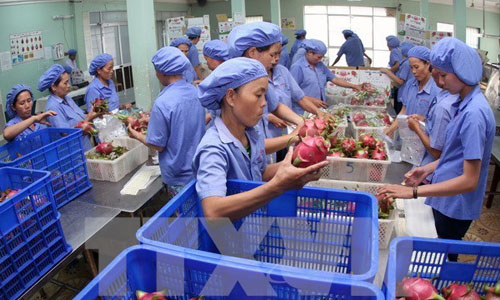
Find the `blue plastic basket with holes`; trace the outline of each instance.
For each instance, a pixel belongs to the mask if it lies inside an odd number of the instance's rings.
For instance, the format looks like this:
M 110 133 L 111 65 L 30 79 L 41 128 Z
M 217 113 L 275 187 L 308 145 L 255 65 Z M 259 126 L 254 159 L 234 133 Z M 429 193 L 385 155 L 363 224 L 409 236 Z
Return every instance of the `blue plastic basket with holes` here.
M 384 299 L 382 292 L 372 284 L 364 282 L 338 279 L 320 278 L 311 279 L 305 274 L 296 274 L 292 280 L 284 275 L 274 277 L 270 274 L 276 271 L 264 265 L 259 265 L 252 263 L 244 264 L 229 257 L 222 259 L 209 258 L 183 251 L 142 245 L 128 248 L 120 254 L 73 299 L 82 300 L 93 300 L 99 297 L 104 300 L 111 299 L 136 299 L 135 294 L 137 290 L 149 292 L 167 290 L 167 299 L 181 299 L 186 300 L 192 297 L 203 296 L 207 299 L 307 299 L 341 299 L 348 300 L 352 299 L 367 300 Z
M 58 128 L 47 128 L 33 133 L 29 135 L 21 141 L 14 141 L 0 147 L 0 168 L 4 166 L 48 171 L 51 173 L 51 181 L 56 207 L 60 208 L 72 200 L 92 187 L 88 176 L 85 158 L 81 140 L 82 136 L 82 129 Z
M 32 285 L 66 255 L 71 252 L 71 246 L 67 244 L 59 220 L 60 215 L 57 211 L 52 198 L 52 192 L 50 186 L 50 172 L 5 167 L 0 169 L 0 188 L 3 192 L 7 189 L 16 190 L 16 194 L 6 199 L 0 203 L 0 299 L 16 299 L 28 288 Z
M 220 259 L 225 256 L 235 257 L 244 264 L 252 262 L 270 268 L 279 268 L 280 274 L 304 274 L 312 277 L 325 278 L 343 278 L 372 282 L 378 266 L 378 220 L 376 200 L 372 194 L 340 190 L 306 187 L 300 190 L 289 191 L 274 199 L 269 204 L 234 224 L 239 231 L 230 223 L 216 229 L 207 227 L 202 217 L 202 210 L 193 181 L 171 200 L 137 232 L 137 238 L 141 243 L 160 247 L 167 247 L 184 251 L 209 259 Z M 230 195 L 253 189 L 263 184 L 258 182 L 228 180 L 226 193 Z
M 438 290 L 455 282 L 466 284 L 472 283 L 472 288 L 481 295 L 484 295 L 483 287 L 495 284 L 500 278 L 500 243 L 475 242 L 438 239 L 433 239 L 410 237 L 398 237 L 391 242 L 389 256 L 383 288 L 386 299 L 396 299 L 396 286 L 405 277 L 411 277 L 434 278 L 433 283 Z M 448 254 L 459 254 L 459 262 L 448 261 Z

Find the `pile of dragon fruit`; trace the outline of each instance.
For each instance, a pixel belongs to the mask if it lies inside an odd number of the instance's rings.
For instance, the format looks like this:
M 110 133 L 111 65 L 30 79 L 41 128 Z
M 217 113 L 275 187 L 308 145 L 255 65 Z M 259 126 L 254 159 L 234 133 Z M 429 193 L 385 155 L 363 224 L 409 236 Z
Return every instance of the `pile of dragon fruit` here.
M 104 99 L 98 98 L 96 98 L 92 103 L 92 104 L 94 108 L 94 112 L 98 114 L 103 114 L 108 112 L 109 108 L 108 101 Z
M 481 298 L 476 291 L 472 290 L 470 285 L 454 283 L 441 289 L 441 296 L 433 285 L 432 280 L 425 279 L 418 277 L 414 277 L 412 278 L 404 278 L 397 288 L 398 288 L 397 294 L 401 296 L 397 300 L 479 300 L 483 299 L 488 300 L 500 300 L 500 281 L 497 282 L 495 286 L 487 287 L 489 286 L 483 287 L 486 295 Z
M 361 90 L 353 95 L 350 100 L 350 105 L 359 106 L 379 106 L 384 107 L 386 106 L 386 102 L 390 94 L 390 90 L 380 90 L 373 86 L 369 83 L 363 83 L 361 86 Z
M 387 154 L 385 150 L 385 143 L 375 138 L 369 134 L 362 134 L 358 140 L 351 138 L 338 138 L 336 133 L 337 123 L 334 116 L 327 115 L 323 117 L 317 117 L 305 120 L 304 125 L 299 132 L 300 141 L 295 147 L 292 159 L 293 164 L 298 167 L 304 168 L 322 161 L 329 157 L 342 157 L 364 159 L 383 160 L 387 160 Z
M 125 147 L 121 146 L 113 146 L 112 143 L 108 142 L 102 142 L 97 145 L 95 149 L 95 152 L 86 154 L 87 159 L 113 160 L 117 159 L 119 157 L 128 151 L 129 150 Z
M 6 189 L 5 191 L 1 191 L 0 198 L 0 203 L 14 196 L 21 191 L 17 189 L 13 189 L 7 188 Z
M 123 122 L 125 126 L 129 126 L 130 123 L 131 128 L 144 134 L 146 134 L 150 116 L 150 114 L 145 112 L 140 112 L 136 115 L 116 114 L 115 117 Z
M 351 120 L 355 125 L 357 127 L 383 127 L 390 126 L 392 123 L 390 116 L 388 115 L 386 111 L 376 112 L 378 111 L 369 111 L 365 110 L 363 111 L 358 111 L 351 114 Z

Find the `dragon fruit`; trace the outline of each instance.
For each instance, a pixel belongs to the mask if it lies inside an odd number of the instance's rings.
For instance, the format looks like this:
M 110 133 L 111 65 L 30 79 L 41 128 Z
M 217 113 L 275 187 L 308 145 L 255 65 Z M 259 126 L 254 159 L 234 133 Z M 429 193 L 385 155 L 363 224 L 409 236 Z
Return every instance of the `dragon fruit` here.
M 306 137 L 301 140 L 295 148 L 293 153 L 292 158 L 293 165 L 300 168 L 304 168 L 317 163 L 325 160 L 330 146 L 329 143 L 319 136 L 312 137 Z
M 354 122 L 357 123 L 362 120 L 365 120 L 366 116 L 362 112 L 358 112 L 354 114 L 353 119 Z
M 360 159 L 369 159 L 369 156 L 368 149 L 364 148 L 360 149 L 358 149 L 355 153 L 354 157 Z
M 95 113 L 100 114 L 108 112 L 109 108 L 107 100 L 102 99 L 100 98 L 96 98 L 92 103 L 94 110 Z
M 75 128 L 79 128 L 83 130 L 83 134 L 85 135 L 94 136 L 98 133 L 98 129 L 94 128 L 92 123 L 85 120 L 83 121 L 81 121 L 76 124 Z
M 355 122 L 356 126 L 361 127 L 370 127 L 370 125 L 367 120 L 360 120 L 359 122 Z
M 340 151 L 331 151 L 333 152 L 329 152 L 328 157 L 345 157 L 344 153 L 343 153 Z
M 396 201 L 392 198 L 384 196 L 386 195 L 379 195 L 381 194 L 377 195 L 376 196 L 378 203 L 379 210 L 378 211 L 378 215 L 379 219 L 384 219 L 388 218 L 390 213 L 394 208 L 394 201 Z
M 432 284 L 430 280 L 425 279 L 418 277 L 412 278 L 404 278 L 399 287 L 402 291 L 402 293 L 406 300 L 444 300 L 446 299 L 439 295 L 436 289 Z
M 0 203 L 14 196 L 21 191 L 18 189 L 13 189 L 7 188 L 6 190 L 1 192 L 0 201 Z
M 360 135 L 359 139 L 364 147 L 368 147 L 372 149 L 376 147 L 376 144 L 377 140 L 370 134 L 367 133 Z
M 382 150 L 378 148 L 377 148 L 373 150 L 372 151 L 370 154 L 371 159 L 378 160 L 387 160 L 387 156 L 384 150 Z
M 312 120 L 306 120 L 304 123 L 303 127 L 299 130 L 299 136 L 303 138 L 308 137 L 312 137 L 316 136 L 320 134 L 320 132 L 316 126 L 315 122 Z
M 167 300 L 166 295 L 167 291 L 165 290 L 164 290 L 157 292 L 148 293 L 143 291 L 137 290 L 136 293 L 137 300 Z
M 343 140 L 341 144 L 341 148 L 344 153 L 345 154 L 349 154 L 354 152 L 356 147 L 356 143 L 354 139 L 350 138 L 347 138 Z
M 443 296 L 448 300 L 479 300 L 481 299 L 477 293 L 471 289 L 470 285 L 462 285 L 454 283 L 446 287 L 442 288 L 441 293 L 442 291 Z
M 103 143 L 99 143 L 96 147 L 96 152 L 102 154 L 108 154 L 112 153 L 114 148 L 112 144 L 107 142 L 101 142 Z
M 386 103 L 384 99 L 382 98 L 377 98 L 375 101 L 375 105 L 380 106 L 384 106 Z
M 486 292 L 485 300 L 500 300 L 500 279 L 496 284 L 495 286 L 487 286 L 484 288 Z

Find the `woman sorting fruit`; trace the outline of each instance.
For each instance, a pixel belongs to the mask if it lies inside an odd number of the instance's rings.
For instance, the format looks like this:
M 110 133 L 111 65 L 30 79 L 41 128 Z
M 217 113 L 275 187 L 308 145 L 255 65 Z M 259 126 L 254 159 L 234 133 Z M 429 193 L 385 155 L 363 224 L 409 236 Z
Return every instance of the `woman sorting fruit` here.
M 262 119 L 267 101 L 265 97 L 268 85 L 268 74 L 264 66 L 257 60 L 241 57 L 226 61 L 215 69 L 198 87 L 198 98 L 202 105 L 209 110 L 221 109 L 221 114 L 214 122 L 214 126 L 210 127 L 198 146 L 193 162 L 193 169 L 197 180 L 196 187 L 198 195 L 202 202 L 204 216 L 209 218 L 226 217 L 232 220 L 239 219 L 250 214 L 287 190 L 300 188 L 305 184 L 310 181 L 319 179 L 320 175 L 318 171 L 328 163 L 325 161 L 302 168 L 297 168 L 292 165 L 292 152 L 290 151 L 282 162 L 268 165 L 266 161 L 266 155 L 264 147 L 264 137 L 256 126 Z M 227 196 L 226 184 L 228 179 L 238 179 L 268 182 L 250 191 Z
M 305 40 L 302 44 L 306 51 L 306 55 L 293 64 L 289 71 L 306 96 L 319 99 L 326 101 L 325 88 L 327 81 L 330 81 L 338 86 L 360 90 L 361 90 L 361 86 L 350 83 L 342 79 L 336 77 L 324 64 L 322 60 L 327 51 L 325 44 L 319 40 L 309 39 L 311 40 Z M 293 109 L 297 114 L 303 114 L 304 110 L 299 106 L 294 104 Z
M 190 49 L 192 45 L 191 41 L 187 38 L 183 37 L 179 37 L 172 41 L 170 45 L 171 47 L 175 47 L 178 48 L 187 58 L 189 55 L 189 49 Z M 196 83 L 197 85 L 198 81 L 198 77 L 196 73 L 196 71 L 192 65 L 191 66 L 191 67 L 186 68 L 186 69 L 183 74 L 184 78 L 187 82 L 191 84 Z
M 444 147 L 439 159 L 426 165 L 417 168 L 405 174 L 405 182 L 411 187 L 400 185 L 388 185 L 379 189 L 379 193 L 395 198 L 408 198 L 427 197 L 426 204 L 432 207 L 438 238 L 459 240 L 463 238 L 472 221 L 479 218 L 484 197 L 488 174 L 488 169 L 495 131 L 495 119 L 488 102 L 480 90 L 479 82 L 482 76 L 482 67 L 481 60 L 476 51 L 458 39 L 452 38 L 444 38 L 435 45 L 431 52 L 430 61 L 433 67 L 437 69 L 440 85 L 450 93 L 460 95 L 452 105 L 453 117 L 446 129 Z M 418 186 L 429 174 L 433 174 L 431 184 Z M 457 254 L 451 254 L 448 260 L 457 261 Z
M 95 113 L 93 106 L 89 113 L 86 115 L 80 107 L 75 103 L 71 97 L 67 96 L 71 88 L 69 82 L 69 75 L 60 64 L 56 64 L 48 68 L 40 78 L 38 84 L 38 90 L 42 92 L 48 89 L 50 93 L 46 106 L 46 111 L 53 111 L 55 114 L 48 116 L 48 120 L 52 127 L 59 128 L 68 128 L 79 127 L 84 130 L 84 136 L 82 140 L 84 152 L 92 148 L 89 135 L 95 132 L 90 123 L 95 118 L 99 116 L 99 114 Z
M 150 117 L 146 135 L 134 128 L 134 124 L 129 121 L 128 128 L 130 136 L 140 141 L 149 147 L 159 152 L 159 161 L 163 183 L 167 186 L 169 195 L 174 196 L 188 183 L 194 178 L 191 164 L 197 146 L 205 132 L 205 111 L 198 100 L 195 87 L 184 80 L 183 75 L 187 68 L 193 68 L 187 57 L 176 47 L 164 47 L 157 51 L 153 57 L 152 62 L 155 68 L 157 78 L 164 87 L 154 102 Z
M 89 66 L 89 73 L 95 77 L 89 85 L 85 95 L 85 102 L 87 106 L 87 111 L 90 111 L 91 107 L 97 99 L 101 99 L 107 102 L 97 106 L 104 106 L 107 104 L 107 111 L 112 111 L 120 107 L 119 98 L 117 94 L 115 85 L 112 79 L 114 63 L 113 58 L 110 54 L 104 53 L 96 56 L 91 62 Z
M 7 141 L 18 140 L 22 140 L 28 135 L 41 129 L 43 129 L 50 125 L 47 120 L 47 117 L 56 115 L 56 113 L 52 111 L 48 111 L 35 116 L 31 115 L 33 103 L 33 95 L 29 86 L 18 84 L 11 88 L 10 92 L 7 94 L 6 111 L 9 118 L 11 118 L 6 124 L 3 133 L 4 137 Z
M 407 82 L 403 96 L 403 106 L 399 114 L 400 115 L 407 115 L 425 122 L 431 103 L 441 90 L 435 83 L 431 73 L 432 70 L 430 62 L 430 49 L 423 46 L 417 46 L 412 48 L 408 52 L 408 60 L 410 64 L 410 68 L 415 78 L 412 82 Z M 397 120 L 390 125 L 384 132 L 391 137 L 399 125 Z

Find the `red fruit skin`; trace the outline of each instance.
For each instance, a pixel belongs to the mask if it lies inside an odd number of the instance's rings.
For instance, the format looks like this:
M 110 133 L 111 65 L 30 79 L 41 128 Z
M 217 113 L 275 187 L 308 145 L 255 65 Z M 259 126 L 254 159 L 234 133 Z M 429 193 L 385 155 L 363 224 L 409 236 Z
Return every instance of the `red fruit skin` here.
M 359 140 L 362 142 L 363 146 L 371 148 L 371 149 L 375 148 L 377 140 L 370 134 L 365 133 L 365 134 L 360 135 Z
M 347 138 L 342 141 L 341 147 L 344 153 L 350 153 L 354 152 L 356 145 L 355 140 L 351 138 Z
M 20 190 L 16 189 L 17 190 L 10 190 L 7 194 L 6 198 L 9 198 L 14 196 L 18 193 L 19 193 Z
M 366 120 L 362 120 L 356 123 L 355 121 L 356 125 L 356 126 L 361 127 L 369 127 L 369 123 Z
M 99 143 L 96 148 L 96 152 L 100 153 L 101 154 L 105 154 L 107 155 L 113 152 L 113 146 L 111 143 L 103 142 L 101 143 Z
M 328 153 L 329 145 L 323 138 L 319 136 L 313 137 L 307 137 L 302 140 L 295 148 L 293 153 L 292 158 L 293 165 L 300 168 L 304 168 L 322 161 L 325 160 Z
M 365 119 L 365 115 L 364 114 L 359 112 L 360 113 L 356 113 L 353 117 L 353 121 L 356 123 L 360 121 Z
M 307 120 L 304 122 L 304 126 L 299 130 L 299 136 L 304 137 L 302 138 L 315 136 L 319 135 L 320 131 L 317 128 L 314 121 L 312 120 Z
M 377 148 L 371 152 L 371 158 L 375 160 L 386 160 L 387 158 L 387 156 L 385 152 L 386 151 L 382 151 Z
M 435 288 L 430 281 L 419 277 L 413 278 L 404 278 L 402 282 L 402 289 L 406 300 L 420 300 L 445 299 L 439 295 Z
M 167 300 L 164 290 L 159 292 L 154 292 L 150 293 L 142 292 L 136 292 L 137 296 L 137 300 Z
M 358 159 L 369 159 L 369 155 L 367 149 L 359 149 L 361 150 L 357 150 L 354 157 Z
M 345 157 L 345 155 L 341 152 L 332 152 L 328 154 L 328 157 Z
M 490 291 L 488 291 L 485 297 L 486 300 L 500 300 L 500 294 L 496 294 Z
M 482 299 L 480 297 L 475 291 L 471 290 L 469 286 L 465 285 L 456 284 L 454 283 L 447 287 L 442 289 L 442 293 L 444 297 L 448 300 L 478 300 Z

